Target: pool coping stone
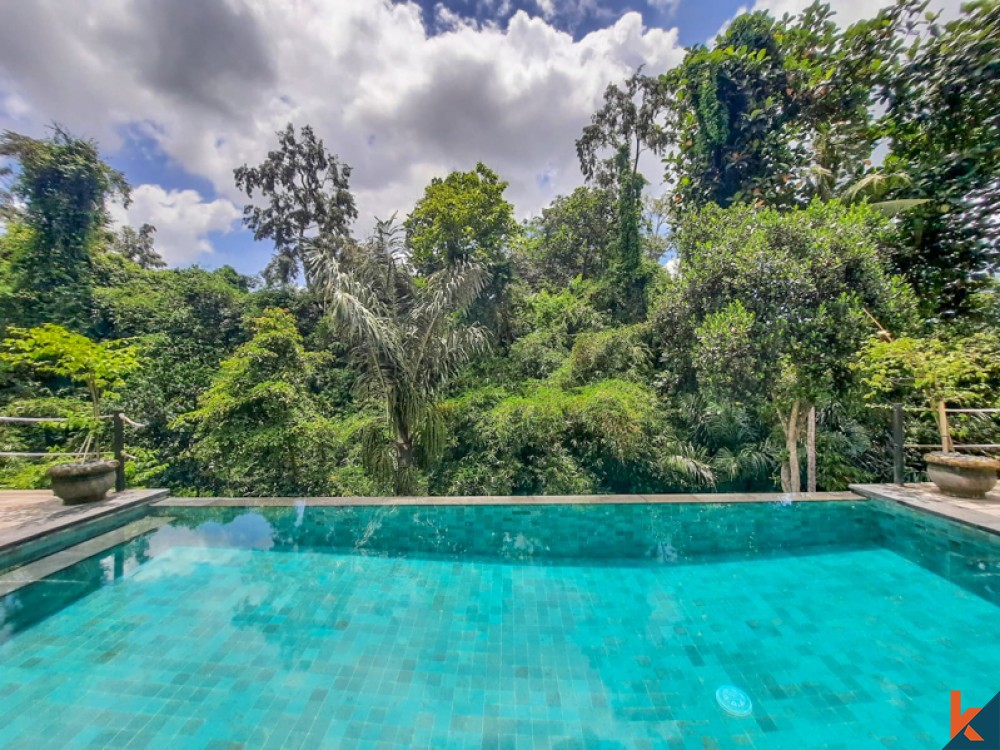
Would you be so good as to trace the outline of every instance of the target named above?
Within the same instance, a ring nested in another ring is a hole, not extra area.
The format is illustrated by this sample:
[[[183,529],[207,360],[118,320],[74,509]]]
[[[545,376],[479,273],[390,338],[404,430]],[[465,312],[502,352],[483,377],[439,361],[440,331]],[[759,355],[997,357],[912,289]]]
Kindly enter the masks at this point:
[[[931,482],[901,485],[887,484],[851,484],[850,489],[866,498],[887,501],[968,525],[1000,536],[1000,492],[992,492],[984,500],[964,499],[944,495]]]
[[[123,524],[145,512],[145,506],[169,496],[169,489],[132,489],[110,495],[107,499],[87,504],[61,506],[56,514],[40,521],[34,520],[0,530],[0,570],[11,568],[54,553],[68,546],[61,541],[75,532],[98,527],[117,521]]]

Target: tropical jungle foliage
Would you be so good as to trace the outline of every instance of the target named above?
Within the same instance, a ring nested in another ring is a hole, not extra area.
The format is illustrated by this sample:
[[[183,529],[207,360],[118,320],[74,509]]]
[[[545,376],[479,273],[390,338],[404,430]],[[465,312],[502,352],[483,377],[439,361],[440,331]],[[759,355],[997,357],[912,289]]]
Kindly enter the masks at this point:
[[[94,429],[95,410],[123,409],[146,426],[128,434],[130,482],[167,486],[177,493],[285,495],[628,493],[709,490],[832,489],[892,475],[886,412],[871,407],[897,400],[916,410],[947,400],[958,405],[1000,406],[1000,304],[997,202],[1000,195],[1000,2],[980,0],[944,24],[916,0],[901,0],[876,16],[842,29],[819,2],[796,17],[742,14],[710,45],[691,48],[680,66],[659,77],[642,70],[611,86],[577,142],[582,184],[520,223],[502,176],[482,163],[434,179],[406,216],[377,221],[371,236],[357,236],[349,154],[335,155],[308,125],[283,129],[263,163],[234,169],[235,185],[248,195],[244,221],[257,240],[274,243],[273,260],[257,279],[231,270],[165,269],[152,226],[112,228],[107,206],[130,197],[124,177],[103,162],[97,145],[57,128],[44,140],[8,132],[0,138],[0,328],[0,409],[4,414],[69,417],[67,422],[0,428],[3,451],[67,451]],[[5,458],[0,483],[28,487],[43,481],[39,464]],[[959,416],[952,426],[957,438],[996,443],[996,425]],[[935,442],[934,414],[912,421],[915,440]]]

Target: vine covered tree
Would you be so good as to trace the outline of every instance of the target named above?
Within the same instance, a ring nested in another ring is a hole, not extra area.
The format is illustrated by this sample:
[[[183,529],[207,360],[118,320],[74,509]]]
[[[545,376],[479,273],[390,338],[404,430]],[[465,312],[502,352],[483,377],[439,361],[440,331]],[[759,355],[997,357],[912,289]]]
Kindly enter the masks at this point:
[[[118,197],[128,206],[130,191],[125,177],[102,161],[96,142],[74,137],[57,125],[49,139],[36,139],[9,131],[0,136],[0,156],[16,161],[18,171],[4,170],[10,181],[9,196],[18,202],[7,202],[12,222],[25,224],[29,231],[16,243],[9,262],[8,320],[26,326],[54,321],[81,332],[90,325],[93,276],[93,256],[108,224],[107,202]]]
[[[302,272],[308,285],[313,281],[305,259],[309,254],[322,251],[337,257],[350,235],[350,225],[358,217],[354,199],[349,188],[351,167],[340,162],[337,156],[328,151],[309,125],[303,126],[298,135],[290,122],[284,131],[278,133],[278,149],[270,151],[260,166],[252,167],[245,164],[234,171],[236,184],[252,200],[258,192],[266,204],[247,203],[244,208],[244,223],[253,233],[256,240],[271,239],[275,246],[275,256],[264,271],[265,279],[272,284],[290,285]]]
[[[1000,266],[1000,223],[996,218],[996,206],[1000,198],[1000,48],[1000,2],[983,0],[967,4],[964,15],[943,25],[936,17],[925,18],[927,3],[905,3],[910,39],[884,75],[880,101],[888,108],[882,124],[891,149],[884,168],[886,179],[899,178],[885,196],[891,199],[923,199],[919,206],[901,215],[902,241],[896,261],[901,271],[924,295],[926,315],[951,317],[972,311],[975,292],[991,285]]]
[[[667,176],[675,185],[675,202],[682,208],[696,207],[710,202],[725,206],[740,202],[785,207],[804,204],[813,198],[830,199],[863,173],[876,136],[870,114],[878,72],[897,49],[895,31],[902,11],[896,7],[841,31],[833,20],[830,6],[816,2],[796,17],[774,18],[762,11],[738,15],[711,47],[697,46],[689,50],[682,64],[661,77],[677,109],[677,148],[667,160]]]
[[[659,79],[645,75],[640,67],[621,87],[611,84],[605,92],[604,102],[575,144],[582,172],[587,180],[614,191],[616,203],[616,235],[609,247],[608,273],[603,281],[603,295],[606,307],[619,320],[630,324],[645,314],[645,288],[650,276],[643,267],[643,250],[640,228],[642,220],[642,189],[647,182],[639,170],[642,154],[661,155],[670,143],[672,130],[666,123],[672,112],[666,90]]]
[[[633,323],[644,317],[646,312],[646,285],[650,277],[644,270],[644,261],[643,245],[640,230],[642,215],[641,192],[645,179],[638,173],[627,168],[628,150],[622,145],[618,154],[618,199],[617,234],[610,247],[610,259],[608,272],[605,278],[605,304],[616,319],[626,323]]]

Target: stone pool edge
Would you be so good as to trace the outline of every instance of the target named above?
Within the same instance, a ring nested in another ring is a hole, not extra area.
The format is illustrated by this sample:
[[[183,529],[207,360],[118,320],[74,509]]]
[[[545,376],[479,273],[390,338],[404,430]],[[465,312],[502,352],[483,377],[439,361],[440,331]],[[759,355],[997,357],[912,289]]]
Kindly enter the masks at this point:
[[[942,495],[929,483],[899,485],[879,484],[850,484],[850,490],[868,499],[879,500],[903,506],[915,511],[937,516],[966,526],[970,526],[994,535],[1000,536],[1000,515],[986,511],[1000,507],[997,503],[986,501],[980,507],[976,508],[977,501],[964,501]]]
[[[111,530],[143,516],[154,502],[169,497],[169,489],[132,489],[111,495],[105,500],[85,505],[66,506],[67,514],[39,522],[29,523],[3,530],[0,534],[0,571],[9,570],[48,556],[80,542]]]

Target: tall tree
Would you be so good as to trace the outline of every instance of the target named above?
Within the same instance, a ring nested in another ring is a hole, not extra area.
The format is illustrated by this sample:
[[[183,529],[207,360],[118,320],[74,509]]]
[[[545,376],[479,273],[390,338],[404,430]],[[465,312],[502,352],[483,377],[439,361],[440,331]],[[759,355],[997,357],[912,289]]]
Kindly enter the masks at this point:
[[[671,141],[667,119],[672,112],[665,87],[659,79],[644,75],[641,67],[620,86],[612,84],[605,91],[604,102],[575,144],[584,177],[602,186],[616,190],[617,235],[610,245],[608,273],[603,281],[605,305],[617,318],[625,322],[637,321],[645,313],[645,288],[648,277],[643,270],[640,228],[642,217],[641,191],[646,181],[638,170],[642,153],[661,155]]]
[[[616,235],[617,221],[617,207],[613,190],[593,187],[579,187],[567,196],[559,196],[535,218],[527,224],[523,240],[515,249],[515,263],[518,274],[535,287],[548,286],[556,290],[562,289],[578,276],[586,280],[595,280],[604,274],[608,265],[609,248]]]
[[[681,254],[680,276],[656,313],[657,324],[669,349],[686,352],[702,392],[721,401],[739,401],[757,408],[781,430],[786,448],[782,469],[782,487],[787,491],[799,491],[798,447],[801,427],[810,407],[848,396],[854,379],[850,365],[856,352],[872,334],[869,312],[899,331],[912,324],[913,298],[907,284],[890,274],[886,250],[879,244],[885,219],[872,209],[816,201],[806,208],[789,212],[740,206],[723,209],[713,204],[683,221],[675,238]]]
[[[474,263],[485,271],[486,285],[467,312],[469,320],[484,324],[500,342],[510,337],[502,311],[507,304],[512,268],[510,243],[521,231],[514,217],[514,207],[503,197],[508,184],[486,165],[479,163],[471,172],[453,172],[443,179],[435,178],[426,188],[424,194],[405,221],[406,240],[416,272],[428,277],[440,271]]]
[[[275,245],[275,255],[263,274],[269,283],[287,285],[293,283],[301,271],[308,285],[312,282],[310,270],[305,261],[310,253],[319,252],[338,256],[350,234],[350,224],[358,217],[354,199],[349,189],[351,167],[340,162],[337,156],[328,151],[309,125],[303,126],[298,136],[290,122],[284,131],[278,132],[279,148],[270,152],[260,165],[252,167],[245,164],[234,171],[236,184],[252,200],[258,192],[266,203],[262,206],[251,202],[244,206],[244,224],[253,231],[255,240],[271,239]]]
[[[0,136],[0,156],[16,161],[17,170],[5,170],[9,183],[8,196],[20,203],[8,202],[8,208],[31,230],[29,241],[17,244],[10,260],[10,315],[13,321],[27,326],[56,321],[78,331],[89,327],[91,312],[92,254],[108,223],[107,201],[118,196],[128,206],[130,189],[123,175],[102,161],[96,142],[75,137],[56,125],[49,139],[36,139],[9,131]]]
[[[797,16],[776,20],[764,11],[738,15],[710,49],[699,45],[689,50],[682,64],[661,77],[677,109],[677,148],[667,160],[667,179],[675,183],[675,200],[682,209],[711,202],[724,206],[744,202],[786,207],[803,204],[815,197],[828,199],[863,172],[875,138],[870,114],[877,73],[894,52],[899,11],[896,7],[841,31],[833,21],[830,6],[816,2]]]
[[[137,264],[144,269],[165,268],[167,264],[155,249],[153,237],[156,229],[153,225],[145,223],[137,230],[129,226],[124,226],[112,237],[112,250],[120,255]]]
[[[418,282],[409,269],[396,226],[382,222],[368,246],[349,265],[349,272],[331,258],[318,258],[315,271],[322,284],[331,318],[351,346],[352,360],[360,373],[359,385],[361,400],[375,407],[371,417],[359,429],[365,465],[377,479],[391,482],[397,495],[416,492],[419,482],[418,469],[436,461],[444,448],[444,423],[439,404],[445,385],[470,358],[486,349],[487,332],[479,325],[466,325],[458,321],[482,293],[487,279],[484,269],[470,260],[458,258]]]
[[[625,167],[633,176],[638,174],[640,157],[645,152],[660,156],[669,144],[671,131],[666,119],[672,110],[668,105],[667,90],[657,78],[645,75],[640,67],[620,86],[611,83],[605,91],[603,105],[593,116],[576,143],[576,147],[581,169],[586,179],[604,187],[614,187],[619,183],[621,170]],[[619,154],[624,147],[628,155],[623,164],[619,159]]]
[[[1000,2],[994,0],[969,3],[960,17],[943,25],[936,17],[925,18],[926,3],[905,2],[907,29],[914,42],[903,47],[893,66],[887,69],[880,99],[888,109],[882,123],[891,149],[883,171],[888,177],[903,176],[886,197],[927,200],[899,218],[904,239],[897,261],[900,269],[922,293],[927,315],[952,317],[969,311],[974,293],[988,284],[1000,268],[1000,228],[995,209],[1000,199],[1000,52]]]

